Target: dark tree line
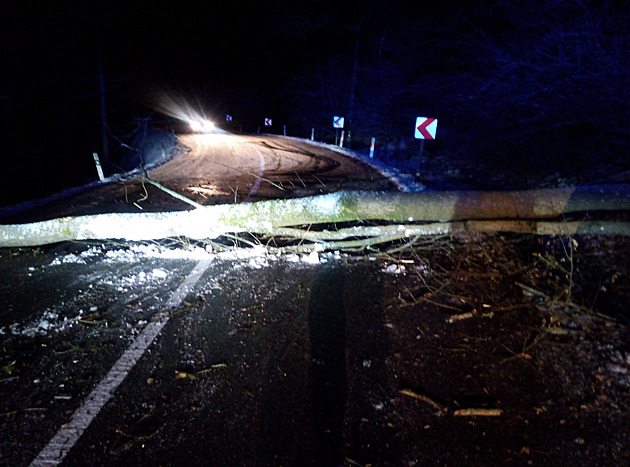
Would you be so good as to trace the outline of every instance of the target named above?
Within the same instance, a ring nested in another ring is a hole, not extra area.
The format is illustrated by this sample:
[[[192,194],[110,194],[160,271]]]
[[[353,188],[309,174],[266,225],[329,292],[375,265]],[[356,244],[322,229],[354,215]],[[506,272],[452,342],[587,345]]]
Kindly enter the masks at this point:
[[[312,114],[298,114],[295,118],[329,120],[329,115],[344,113],[350,117],[356,140],[377,136],[382,140],[410,138],[417,114],[440,118],[439,138],[440,151],[497,163],[518,160],[533,164],[548,162],[551,154],[556,164],[607,161],[624,157],[630,134],[630,6],[623,1],[561,0],[524,2],[506,0],[495,2],[470,2],[463,7],[456,2],[444,2],[430,10],[425,6],[373,1],[360,8],[358,2],[341,12],[331,9],[328,17],[306,20],[296,17],[285,23],[285,33],[315,44],[324,35],[337,40],[323,51],[314,47],[310,64],[287,88],[297,108],[312,109]]]

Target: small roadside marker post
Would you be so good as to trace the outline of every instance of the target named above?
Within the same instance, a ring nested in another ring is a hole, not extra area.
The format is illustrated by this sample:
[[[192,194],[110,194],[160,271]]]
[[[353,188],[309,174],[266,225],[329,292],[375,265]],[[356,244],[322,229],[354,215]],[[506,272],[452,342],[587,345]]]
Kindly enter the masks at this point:
[[[311,130],[311,138],[310,138],[313,142],[314,140],[315,129],[313,127]]]
[[[283,134],[286,138],[286,125],[283,125]]]
[[[345,134],[345,130],[341,130],[341,134],[339,143],[339,147],[342,148],[343,148],[344,138]]]
[[[334,116],[333,119],[333,126],[336,130],[335,139],[335,145],[337,145],[338,143],[338,139],[339,129],[343,129],[344,127],[344,117],[340,116]],[[342,130],[341,133],[341,140],[339,141],[339,147],[343,147],[344,130]]]
[[[95,151],[93,154],[94,161],[96,166],[96,168],[100,181],[104,181],[104,176],[100,161],[98,154]]]
[[[375,137],[373,137],[371,138],[370,155],[370,159],[372,159],[374,155],[375,143]]]

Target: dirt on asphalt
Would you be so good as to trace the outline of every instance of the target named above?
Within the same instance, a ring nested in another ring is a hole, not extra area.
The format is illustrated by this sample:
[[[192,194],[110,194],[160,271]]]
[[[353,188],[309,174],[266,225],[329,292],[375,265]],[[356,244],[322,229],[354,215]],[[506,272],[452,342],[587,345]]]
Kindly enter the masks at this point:
[[[426,239],[412,248],[398,244],[386,255],[361,256],[331,255],[326,262],[296,266],[293,260],[278,258],[263,267],[247,265],[237,272],[210,281],[176,311],[171,322],[69,455],[63,465],[347,465],[627,465],[630,460],[630,314],[630,239],[618,237],[552,237],[482,234]],[[81,399],[106,369],[96,349],[112,349],[111,332],[98,333],[95,329],[117,319],[105,313],[97,322],[84,321],[60,344],[59,337],[2,335],[1,388],[4,395],[0,431],[12,435],[0,442],[3,459],[12,459],[33,430],[53,430],[46,405],[68,403],[54,399],[59,389],[53,385],[47,395],[39,382],[38,401],[29,396],[29,382],[21,379],[44,351],[57,379],[66,377],[63,393],[73,400]],[[3,255],[32,255],[33,249],[3,249]]]

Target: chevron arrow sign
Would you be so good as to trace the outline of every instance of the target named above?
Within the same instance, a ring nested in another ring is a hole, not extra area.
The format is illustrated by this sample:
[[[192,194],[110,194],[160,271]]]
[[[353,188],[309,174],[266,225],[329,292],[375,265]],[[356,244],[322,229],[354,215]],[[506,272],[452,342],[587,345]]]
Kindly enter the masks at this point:
[[[438,121],[436,118],[417,117],[416,121],[415,130],[415,139],[428,139],[432,140],[435,139]]]

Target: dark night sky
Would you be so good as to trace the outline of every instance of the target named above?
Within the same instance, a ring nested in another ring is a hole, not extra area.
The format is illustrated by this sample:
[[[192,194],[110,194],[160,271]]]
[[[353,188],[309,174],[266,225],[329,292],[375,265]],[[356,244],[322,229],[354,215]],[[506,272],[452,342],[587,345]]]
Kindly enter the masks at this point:
[[[273,103],[277,95],[304,65],[327,60],[329,56],[347,54],[346,61],[351,61],[354,37],[350,29],[372,10],[368,22],[386,24],[397,19],[383,17],[382,13],[426,15],[431,13],[425,8],[416,6],[393,7],[382,1],[302,1],[270,0],[265,2],[189,2],[117,1],[83,2],[18,1],[4,7],[2,33],[4,72],[0,82],[0,93],[38,100],[51,93],[76,100],[96,91],[98,74],[98,32],[101,28],[108,91],[114,95],[122,87],[135,94],[126,99],[148,99],[155,90],[184,94],[187,99],[198,99],[211,105],[249,102],[255,107]],[[363,39],[369,37],[371,25],[362,30]],[[407,2],[411,5],[423,2]]]
[[[193,104],[219,119],[229,112],[247,130],[253,131],[264,116],[273,116],[298,133],[315,125],[325,136],[333,114],[350,116],[355,145],[375,134],[381,142],[409,138],[415,115],[439,117],[441,133],[432,150],[474,159],[479,153],[501,161],[523,149],[524,144],[557,152],[572,140],[586,155],[593,152],[587,145],[607,145],[609,156],[628,143],[630,60],[630,6],[623,0],[573,2],[569,0],[442,1],[438,2],[367,0],[282,0],[227,2],[81,1],[16,0],[0,6],[0,135],[2,139],[1,204],[24,197],[7,188],[11,180],[29,179],[31,193],[41,194],[43,184],[53,189],[94,178],[91,153],[101,150],[98,50],[102,43],[111,141],[115,151],[118,139],[127,142],[140,119],[148,117],[159,126],[166,118],[157,111],[163,94]]]
[[[98,44],[99,26],[102,32],[105,70],[109,88],[125,86],[133,90],[152,87],[199,88],[205,92],[236,81],[246,82],[248,77],[262,75],[253,67],[272,66],[276,59],[272,43],[260,39],[260,24],[254,9],[231,6],[235,2],[221,2],[216,6],[200,6],[199,2],[168,2],[168,6],[158,7],[159,3],[136,1],[129,2],[105,1],[97,3],[74,2],[77,8],[67,7],[68,2],[15,2],[11,13],[3,17],[3,40],[6,68],[3,83],[23,95],[41,94],[48,90],[79,95],[93,91],[98,74]],[[268,61],[262,58],[269,52]]]

